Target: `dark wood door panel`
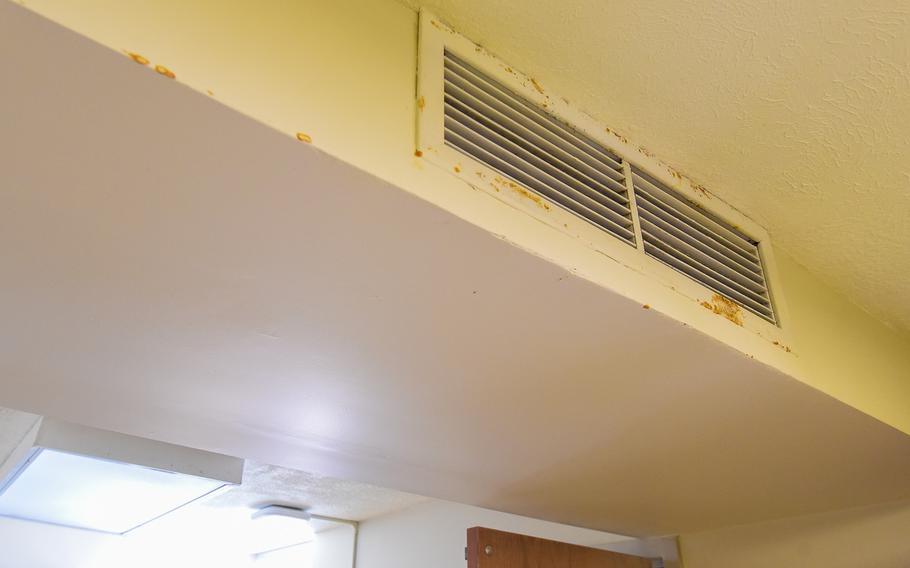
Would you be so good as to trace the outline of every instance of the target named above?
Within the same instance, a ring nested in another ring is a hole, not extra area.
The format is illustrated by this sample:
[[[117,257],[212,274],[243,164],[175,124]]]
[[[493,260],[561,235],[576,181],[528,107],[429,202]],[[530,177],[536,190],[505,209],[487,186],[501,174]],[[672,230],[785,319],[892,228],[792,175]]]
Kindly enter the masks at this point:
[[[480,527],[474,527],[467,531],[467,552],[468,568],[651,568],[651,561],[646,558],[538,538]]]

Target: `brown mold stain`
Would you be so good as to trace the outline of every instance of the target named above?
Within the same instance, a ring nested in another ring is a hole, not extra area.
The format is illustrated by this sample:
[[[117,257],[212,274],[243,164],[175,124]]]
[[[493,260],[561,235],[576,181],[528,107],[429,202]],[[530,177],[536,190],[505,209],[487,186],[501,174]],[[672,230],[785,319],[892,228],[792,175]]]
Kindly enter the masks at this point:
[[[312,137],[309,135],[305,133],[301,132],[297,132],[296,135],[297,140],[303,142],[308,143],[312,143]]]
[[[716,314],[724,317],[733,323],[739,326],[743,326],[743,316],[742,309],[738,304],[719,294],[714,294],[710,302],[706,301],[700,302],[700,305]]]
[[[453,169],[455,173],[460,173],[461,171],[461,170],[460,166],[456,165],[455,165]]]
[[[420,96],[417,100],[416,104],[417,104],[418,109],[422,111],[425,107],[426,102],[424,96]]]
[[[531,77],[530,81],[535,89],[539,94],[544,94],[544,90],[540,84],[535,78]]]
[[[550,210],[550,205],[542,198],[538,195],[511,181],[498,176],[494,178],[494,189],[498,190],[498,186],[502,186],[506,187],[515,193],[531,201],[540,208],[546,210]]]
[[[420,149],[416,150],[415,149],[414,156],[419,158],[423,156],[423,153]]]
[[[176,77],[175,73],[166,67],[157,63],[154,68],[156,72],[166,77],[171,79],[175,79]]]
[[[649,310],[651,308],[649,304],[645,304],[641,307],[644,309]]]
[[[149,65],[150,61],[143,56],[137,53],[129,51],[123,52],[131,59],[135,62],[141,65],[145,66]]]
[[[699,195],[707,199],[712,199],[711,194],[701,185],[693,185],[693,190]]]
[[[788,353],[792,352],[791,348],[779,342],[779,341],[776,340],[772,343],[776,346],[782,349],[786,352]]]

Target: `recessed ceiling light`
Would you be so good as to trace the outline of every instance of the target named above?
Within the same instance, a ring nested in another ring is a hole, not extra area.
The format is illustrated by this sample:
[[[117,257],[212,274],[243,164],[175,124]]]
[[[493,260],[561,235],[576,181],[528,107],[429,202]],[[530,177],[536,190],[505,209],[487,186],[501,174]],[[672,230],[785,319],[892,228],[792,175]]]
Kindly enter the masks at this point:
[[[241,482],[243,460],[184,447],[50,420],[42,418],[0,470],[0,515],[26,520],[117,534],[123,534],[227,485]]]
[[[253,554],[257,556],[271,552],[297,546],[314,540],[315,534],[310,522],[310,515],[302,509],[278,505],[268,505],[259,509],[252,514],[254,528],[253,543]]]

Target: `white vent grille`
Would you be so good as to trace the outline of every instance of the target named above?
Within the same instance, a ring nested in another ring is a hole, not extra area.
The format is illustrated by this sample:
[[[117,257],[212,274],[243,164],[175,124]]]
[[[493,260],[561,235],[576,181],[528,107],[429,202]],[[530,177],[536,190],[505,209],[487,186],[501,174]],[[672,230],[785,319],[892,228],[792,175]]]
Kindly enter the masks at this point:
[[[452,147],[628,243],[635,246],[635,237],[622,160],[613,153],[535,106],[446,49],[444,67],[444,142]]]
[[[775,316],[762,265],[758,244],[733,226],[700,208],[638,168],[632,167],[633,184],[644,249],[648,255],[662,262],[774,324]]]

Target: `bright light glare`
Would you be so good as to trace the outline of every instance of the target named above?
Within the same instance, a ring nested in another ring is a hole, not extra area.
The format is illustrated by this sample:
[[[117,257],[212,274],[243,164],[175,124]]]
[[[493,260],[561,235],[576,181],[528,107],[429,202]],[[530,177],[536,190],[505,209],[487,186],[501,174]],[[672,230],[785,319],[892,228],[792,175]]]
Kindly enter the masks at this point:
[[[278,514],[267,514],[253,519],[251,524],[252,534],[252,553],[258,554],[294,546],[313,541],[315,537],[313,529],[309,521],[303,518]]]
[[[314,547],[312,542],[308,542],[299,545],[286,548],[267,553],[256,555],[256,568],[312,568],[314,560]]]
[[[42,448],[0,494],[0,515],[48,523],[112,533],[123,533],[225,485],[221,481],[152,469],[125,463],[109,461]]]

